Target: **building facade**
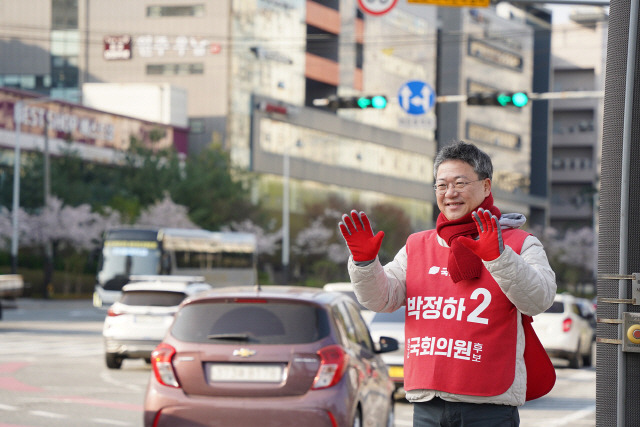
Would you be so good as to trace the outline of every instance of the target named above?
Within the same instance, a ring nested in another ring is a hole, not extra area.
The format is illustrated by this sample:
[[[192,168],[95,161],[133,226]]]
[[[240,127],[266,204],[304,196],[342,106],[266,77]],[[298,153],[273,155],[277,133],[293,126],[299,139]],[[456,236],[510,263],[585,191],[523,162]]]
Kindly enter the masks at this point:
[[[468,106],[464,103],[436,105],[435,95],[458,95],[472,91],[531,90],[534,73],[534,32],[517,8],[506,14],[493,9],[445,8],[399,2],[391,11],[378,17],[361,12],[356,0],[207,0],[179,4],[165,0],[145,4],[123,0],[100,2],[88,0],[34,0],[40,7],[14,2],[2,2],[0,17],[0,85],[22,88],[81,102],[83,84],[168,84],[185,91],[189,129],[189,153],[195,155],[209,144],[217,143],[229,150],[234,164],[256,172],[260,178],[254,196],[275,211],[281,208],[284,173],[291,179],[291,211],[301,213],[305,205],[335,195],[363,207],[382,202],[397,204],[410,216],[413,229],[432,227],[437,213],[433,191],[433,158],[439,147],[458,139],[471,141],[494,157],[494,194],[502,210],[529,213],[546,209],[547,199],[529,191],[532,176],[541,171],[532,167],[531,105],[521,109]],[[356,95],[386,95],[388,102],[386,109],[333,109],[315,106],[314,100]],[[411,82],[418,82],[423,91],[414,94]],[[409,113],[412,106],[420,107],[421,114]]]
[[[133,139],[147,148],[158,150],[173,148],[179,153],[186,155],[188,142],[188,129],[100,111],[77,104],[34,95],[30,92],[0,87],[0,165],[13,165],[16,142],[23,151],[44,151],[45,147],[50,155],[59,156],[69,152],[77,153],[81,158],[98,163],[117,164],[124,161]]]
[[[601,152],[602,148],[602,121],[604,100],[601,96],[584,99],[568,99],[552,101],[553,122],[552,133],[551,203],[550,224],[558,230],[574,229],[584,227],[592,227],[597,231],[597,200]],[[553,27],[553,88],[555,92],[572,91],[604,92],[604,82],[607,34],[607,16],[598,9],[584,9],[575,9],[570,16],[571,20]]]

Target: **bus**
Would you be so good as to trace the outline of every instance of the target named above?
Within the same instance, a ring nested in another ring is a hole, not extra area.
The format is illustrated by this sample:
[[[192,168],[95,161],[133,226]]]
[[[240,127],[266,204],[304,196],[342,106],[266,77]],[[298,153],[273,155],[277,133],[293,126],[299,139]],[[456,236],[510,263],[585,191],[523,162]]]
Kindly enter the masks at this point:
[[[166,275],[201,276],[214,287],[257,284],[257,240],[254,234],[241,232],[215,232],[198,229],[156,228],[113,228],[104,232],[98,267],[96,283],[93,296],[93,306],[100,307],[111,305],[121,294],[121,290],[132,275]]]

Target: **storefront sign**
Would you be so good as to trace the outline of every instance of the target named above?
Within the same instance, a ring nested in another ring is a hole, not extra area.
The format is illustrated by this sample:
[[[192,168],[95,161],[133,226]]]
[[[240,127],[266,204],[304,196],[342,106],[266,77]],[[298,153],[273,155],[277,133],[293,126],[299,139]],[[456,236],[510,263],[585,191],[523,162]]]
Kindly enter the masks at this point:
[[[105,36],[104,39],[103,59],[108,60],[126,60],[131,59],[132,55],[131,48],[131,37],[127,35],[122,35],[120,36]]]

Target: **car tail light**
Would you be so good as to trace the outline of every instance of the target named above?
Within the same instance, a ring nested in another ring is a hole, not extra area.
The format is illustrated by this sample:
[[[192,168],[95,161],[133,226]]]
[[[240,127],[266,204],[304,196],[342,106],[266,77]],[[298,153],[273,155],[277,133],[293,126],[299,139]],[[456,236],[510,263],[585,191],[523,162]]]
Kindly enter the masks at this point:
[[[563,332],[568,332],[571,330],[572,324],[572,319],[570,318],[565,318],[562,325],[563,327]]]
[[[107,316],[110,317],[118,316],[124,313],[116,311],[111,307],[107,310]]]
[[[321,389],[331,387],[339,382],[346,370],[348,363],[348,356],[343,349],[343,348],[337,345],[333,345],[322,348],[317,353],[320,358],[320,365],[312,386],[312,389]]]
[[[171,387],[179,388],[180,386],[177,380],[172,364],[172,357],[176,354],[176,350],[170,345],[164,343],[160,343],[151,354],[151,359],[152,367],[155,377],[159,383]]]
[[[267,300],[262,298],[236,298],[235,297],[234,302],[239,303],[248,303],[252,304],[254,303],[258,303],[262,304],[263,303],[267,303]]]

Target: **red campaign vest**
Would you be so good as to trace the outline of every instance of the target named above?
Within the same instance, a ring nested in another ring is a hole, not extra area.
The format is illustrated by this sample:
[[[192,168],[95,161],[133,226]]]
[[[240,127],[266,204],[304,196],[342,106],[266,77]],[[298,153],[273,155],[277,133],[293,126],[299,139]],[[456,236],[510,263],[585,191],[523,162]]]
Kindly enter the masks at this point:
[[[405,366],[404,385],[406,390],[427,389],[443,391],[455,394],[482,396],[494,396],[504,393],[513,383],[515,376],[515,359],[517,340],[517,309],[508,299],[487,270],[483,268],[480,278],[454,283],[447,271],[448,258],[450,249],[439,244],[434,229],[411,235],[407,241],[407,265],[406,286],[407,290],[405,336]],[[528,234],[520,229],[503,230],[504,243],[519,253]]]

